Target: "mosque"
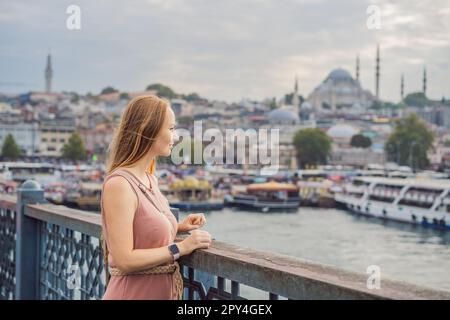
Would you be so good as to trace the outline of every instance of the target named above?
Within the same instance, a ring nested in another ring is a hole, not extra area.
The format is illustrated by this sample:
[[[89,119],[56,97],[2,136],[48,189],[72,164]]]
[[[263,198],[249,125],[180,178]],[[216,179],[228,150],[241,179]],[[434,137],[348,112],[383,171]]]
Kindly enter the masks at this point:
[[[377,46],[376,54],[375,79],[375,97],[370,91],[363,88],[360,82],[360,70],[359,55],[356,59],[356,76],[354,79],[348,70],[340,68],[332,70],[320,85],[318,85],[310,94],[307,99],[315,111],[324,111],[328,110],[333,111],[344,108],[361,109],[365,109],[371,107],[374,101],[379,100],[380,65],[380,59],[379,46]]]

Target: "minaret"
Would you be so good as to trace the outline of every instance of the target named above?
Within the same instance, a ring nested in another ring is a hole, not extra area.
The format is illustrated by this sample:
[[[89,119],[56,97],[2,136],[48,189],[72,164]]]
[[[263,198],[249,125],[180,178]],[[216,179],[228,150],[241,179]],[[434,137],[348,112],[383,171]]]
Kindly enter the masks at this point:
[[[47,63],[45,71],[45,77],[46,85],[45,89],[46,93],[50,93],[51,92],[52,80],[53,72],[51,64],[51,54],[48,54],[47,59]]]
[[[298,88],[298,80],[297,75],[295,79],[294,91],[292,99],[292,104],[298,111],[299,109],[299,105]]]
[[[426,97],[427,81],[427,76],[426,69],[424,66],[423,77],[423,92]]]
[[[375,83],[375,87],[376,99],[379,100],[379,90],[380,72],[380,59],[379,44],[377,44],[376,58],[376,62],[375,79],[376,77]]]
[[[404,97],[404,76],[402,73],[401,78],[400,93],[401,97],[401,101],[403,101]]]
[[[360,64],[359,53],[356,58],[356,79],[359,83],[360,77]]]

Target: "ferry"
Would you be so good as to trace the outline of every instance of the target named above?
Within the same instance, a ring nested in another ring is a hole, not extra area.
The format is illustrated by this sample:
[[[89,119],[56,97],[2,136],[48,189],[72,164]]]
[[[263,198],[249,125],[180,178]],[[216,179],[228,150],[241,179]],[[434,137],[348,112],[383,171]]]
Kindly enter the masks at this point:
[[[182,180],[178,180],[171,183],[168,189],[162,187],[161,191],[167,196],[170,206],[181,210],[182,211],[201,210],[210,211],[223,209],[223,199],[213,199],[212,194],[213,187],[209,181],[205,180],[200,180],[192,176],[188,176]]]
[[[255,210],[264,212],[275,211],[286,211],[297,210],[300,205],[299,189],[296,185],[288,183],[280,183],[273,181],[265,183],[256,183],[248,185],[245,192],[240,193],[233,195],[226,195],[224,199],[225,205],[231,207],[235,207],[250,210]]]
[[[332,192],[333,188],[333,181],[326,179],[309,179],[305,181],[298,181],[297,184],[300,190],[299,193],[300,199],[302,206],[309,206],[327,208],[331,208],[335,207],[335,203],[334,196]]]
[[[441,229],[450,230],[450,179],[422,179],[416,178],[401,179],[377,177],[356,177],[351,184],[344,185],[343,192],[335,194],[335,199],[337,203],[356,213],[369,216],[390,220],[392,220]]]

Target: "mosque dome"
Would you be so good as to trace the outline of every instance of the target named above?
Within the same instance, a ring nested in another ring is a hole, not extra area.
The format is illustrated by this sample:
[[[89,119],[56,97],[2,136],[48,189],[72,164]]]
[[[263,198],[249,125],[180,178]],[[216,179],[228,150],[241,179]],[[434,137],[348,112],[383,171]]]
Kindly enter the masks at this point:
[[[313,108],[312,104],[310,102],[306,101],[304,101],[301,105],[301,109],[303,109],[308,110]]]
[[[359,132],[360,131],[356,128],[350,125],[346,124],[337,124],[328,129],[327,133],[331,138],[336,139],[334,138],[341,139],[349,139],[353,136]]]
[[[346,70],[341,68],[338,68],[331,71],[327,78],[327,80],[330,79],[336,82],[337,81],[348,81],[348,80],[352,81],[353,79],[350,73]]]
[[[276,109],[269,112],[268,117],[269,123],[274,124],[298,124],[300,121],[299,116],[293,112],[289,110],[280,108],[281,109]]]

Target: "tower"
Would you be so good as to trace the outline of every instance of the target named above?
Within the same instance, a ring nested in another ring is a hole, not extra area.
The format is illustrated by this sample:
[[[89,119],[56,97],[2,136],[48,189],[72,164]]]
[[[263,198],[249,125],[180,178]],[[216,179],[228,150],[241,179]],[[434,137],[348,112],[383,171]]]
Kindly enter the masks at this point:
[[[359,53],[356,58],[356,79],[359,83],[360,79],[360,64]]]
[[[51,93],[52,81],[53,72],[51,62],[51,54],[48,54],[47,59],[47,63],[45,71],[45,82],[46,84],[45,89],[46,93]]]
[[[292,105],[294,106],[295,110],[299,111],[299,105],[298,88],[298,79],[296,75],[294,89],[292,100]]]
[[[427,81],[427,76],[426,69],[424,66],[423,75],[423,93],[426,97]]]
[[[376,57],[376,61],[375,80],[375,86],[376,100],[379,100],[379,90],[380,72],[380,59],[379,44],[377,44]]]
[[[404,96],[404,76],[402,73],[401,78],[400,91],[401,99],[403,102]]]

